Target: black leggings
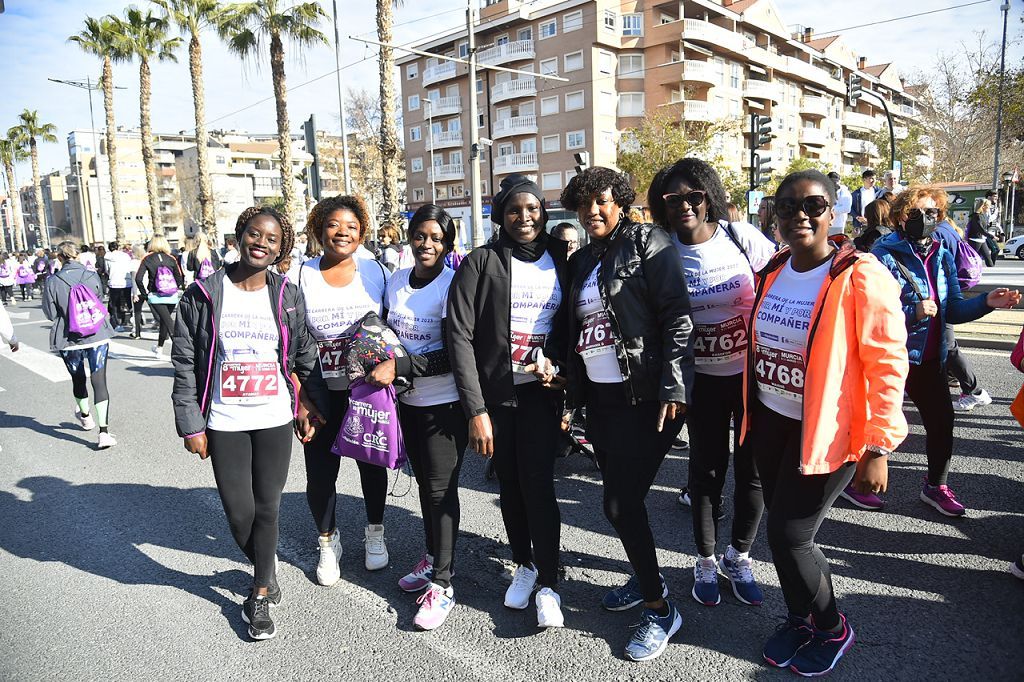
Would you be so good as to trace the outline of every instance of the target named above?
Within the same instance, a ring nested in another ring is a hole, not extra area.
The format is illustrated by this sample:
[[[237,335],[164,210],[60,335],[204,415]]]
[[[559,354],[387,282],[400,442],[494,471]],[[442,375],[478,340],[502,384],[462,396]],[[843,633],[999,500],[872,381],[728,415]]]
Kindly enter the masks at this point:
[[[141,338],[142,324],[142,311],[146,301],[146,299],[144,295],[137,300],[133,300],[132,309],[133,307],[134,331],[136,336]]]
[[[207,430],[206,434],[216,482],[225,513],[234,539],[254,567],[254,584],[257,588],[268,587],[275,577],[275,562],[279,533],[279,512],[282,493],[287,479],[291,453],[292,426],[291,421],[281,426],[259,430],[235,432]]]
[[[9,300],[13,300],[15,296],[13,289],[13,285],[5,285],[0,287],[0,298],[2,298],[2,301],[5,305]]]
[[[445,588],[449,587],[453,569],[454,554],[460,519],[460,506],[458,486],[460,471],[468,441],[468,425],[459,401],[439,405],[420,407],[400,403],[400,421],[409,459],[417,481],[425,534],[427,553],[433,557],[433,582]]]
[[[164,304],[157,304],[151,303],[150,306],[155,316],[159,320],[158,345],[162,345],[171,336],[174,324],[173,319],[174,305]]]
[[[765,504],[768,510],[767,536],[773,559],[789,612],[803,618],[811,616],[817,628],[830,631],[841,624],[827,560],[815,542],[815,536],[832,505],[854,476],[856,466],[849,462],[830,474],[804,475],[798,469],[801,462],[801,422],[784,416],[766,407],[755,399],[750,430],[745,437],[751,444],[763,487]]]
[[[654,537],[650,527],[645,501],[663,460],[682,427],[683,420],[666,421],[662,433],[656,430],[660,405],[659,401],[646,401],[631,405],[623,384],[599,384],[590,382],[587,386],[587,437],[592,443],[603,476],[603,504],[604,514],[616,531],[639,582],[644,601],[653,602],[663,597]]]
[[[130,307],[131,289],[127,287],[109,287],[109,311],[112,324],[116,327],[124,326],[127,322],[126,315],[126,310]]]
[[[538,381],[515,386],[517,407],[489,406],[494,442],[494,469],[499,481],[501,511],[514,562],[521,565],[534,564],[538,572],[538,582],[541,586],[553,588],[557,585],[561,520],[554,488],[554,462],[559,446],[561,396],[558,392],[543,388]]]
[[[74,397],[81,400],[89,397],[86,381],[86,363],[89,367],[89,375],[93,389],[93,403],[100,403],[109,400],[109,393],[106,380],[106,371],[109,348],[107,342],[91,348],[66,350],[61,351],[61,356],[72,379],[72,387]]]
[[[336,506],[337,498],[336,485],[342,458],[332,453],[331,448],[343,421],[348,405],[348,391],[330,391],[329,412],[325,417],[328,423],[319,430],[315,438],[311,442],[304,444],[304,454],[307,484],[306,489],[307,501],[319,533],[324,534],[333,532],[336,527]],[[368,524],[377,525],[383,523],[388,484],[388,470],[381,467],[357,461]]]
[[[715,376],[697,373],[694,380],[693,397],[688,416],[691,445],[689,464],[689,482],[695,543],[702,558],[715,555],[723,490],[730,461],[729,434],[730,421],[734,420],[735,435],[734,442],[735,507],[732,528],[732,546],[739,552],[749,552],[755,538],[763,510],[762,488],[749,442],[740,447],[738,438],[743,412],[742,389],[742,374],[730,376]]]
[[[952,455],[954,419],[955,415],[949,395],[949,390],[946,374],[939,360],[935,359],[917,365],[911,364],[906,383],[906,392],[919,411],[926,434],[926,450],[928,469],[927,480],[930,485],[946,485]]]
[[[29,283],[19,284],[22,300],[27,301],[29,297],[33,296],[33,284]]]
[[[952,325],[946,324],[944,332],[947,349],[947,371],[956,378],[960,386],[960,394],[974,394],[978,389],[978,379],[969,364],[965,355],[961,352],[956,340],[954,329]]]

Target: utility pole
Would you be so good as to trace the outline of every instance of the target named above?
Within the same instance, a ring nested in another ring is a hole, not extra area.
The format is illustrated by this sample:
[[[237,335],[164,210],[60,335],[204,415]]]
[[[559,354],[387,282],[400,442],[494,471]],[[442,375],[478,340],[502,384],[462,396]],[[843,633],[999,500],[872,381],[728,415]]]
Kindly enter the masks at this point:
[[[428,97],[424,102],[424,106],[429,107],[428,112],[428,137],[429,169],[432,194],[431,203],[435,202],[437,197],[436,190],[436,181],[435,177],[436,173],[433,159],[434,155],[432,120],[432,111],[433,101]]]
[[[1008,14],[1010,7],[1010,2],[1007,0],[1001,5],[1000,9],[1003,13],[1003,25],[1000,64],[997,122],[992,188],[998,187],[1000,157],[1001,135],[1003,111],[1005,69],[1005,58]]]
[[[480,153],[478,118],[478,106],[476,86],[477,68],[477,61],[474,20],[474,0],[467,0],[467,22],[469,67],[470,133],[471,212],[472,230],[472,246],[475,248],[484,245],[483,219],[482,215]]]
[[[332,0],[333,10],[336,66],[336,78],[342,141],[344,193],[351,196],[352,192],[350,170],[349,153],[347,137],[346,109],[341,81],[340,50],[340,44],[338,26],[337,0]]]

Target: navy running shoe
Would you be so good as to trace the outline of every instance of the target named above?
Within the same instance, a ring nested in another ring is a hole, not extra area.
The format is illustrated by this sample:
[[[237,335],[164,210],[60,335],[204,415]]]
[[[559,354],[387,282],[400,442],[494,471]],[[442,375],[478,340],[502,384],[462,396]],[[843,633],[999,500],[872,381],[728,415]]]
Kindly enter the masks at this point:
[[[794,672],[806,677],[814,677],[824,675],[832,671],[840,659],[853,644],[855,639],[854,632],[844,616],[840,614],[842,629],[840,633],[835,633],[814,629],[811,641],[799,649],[791,660],[790,669]]]
[[[799,650],[811,641],[813,637],[813,630],[804,618],[789,614],[784,622],[777,627],[775,632],[767,641],[763,650],[763,657],[770,665],[781,668],[788,667]]]
[[[717,564],[713,558],[705,560],[698,557],[694,570],[694,584],[691,593],[696,601],[706,606],[714,606],[720,603],[721,599],[718,581]]]
[[[729,580],[734,594],[738,600],[749,605],[760,605],[763,601],[763,594],[756,582],[752,570],[752,560],[739,558],[729,559],[727,555],[723,555],[719,563],[719,567],[725,577]]]
[[[624,656],[628,659],[634,661],[645,661],[654,659],[661,655],[667,646],[669,640],[680,628],[682,624],[682,617],[671,602],[666,601],[669,613],[661,617],[655,610],[648,608],[644,608],[642,613],[641,620],[625,648]]]
[[[644,601],[640,588],[638,578],[633,574],[623,586],[611,590],[602,598],[602,608],[611,611],[624,611],[636,606]],[[662,598],[668,597],[669,592],[663,576],[659,574],[662,587]]]

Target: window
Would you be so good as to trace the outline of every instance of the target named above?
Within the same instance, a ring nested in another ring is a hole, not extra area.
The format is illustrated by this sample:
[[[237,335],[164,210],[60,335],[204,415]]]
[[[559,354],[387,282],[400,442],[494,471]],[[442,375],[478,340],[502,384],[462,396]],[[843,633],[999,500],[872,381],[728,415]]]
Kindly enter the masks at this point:
[[[604,29],[611,32],[615,32],[617,28],[617,14],[612,10],[605,10],[603,17],[603,25]]]
[[[539,38],[542,40],[555,36],[557,33],[557,20],[553,19],[552,20],[539,23]]]
[[[409,129],[409,139],[414,142],[422,140],[421,128],[418,126],[414,126]]]
[[[535,101],[528,101],[519,104],[517,114],[519,116],[532,116],[536,114],[535,107]]]
[[[423,188],[414,188],[413,191],[413,201],[421,202],[425,200],[425,192]]]
[[[462,198],[464,195],[464,184],[458,184],[450,187],[450,194],[451,198]]]
[[[419,74],[418,67],[418,63],[410,63],[406,68],[407,79],[411,80],[417,78]]]
[[[561,184],[562,176],[561,172],[555,172],[551,173],[542,173],[542,190],[556,190],[561,189]]]
[[[578,149],[585,146],[585,130],[578,130],[566,133],[566,149]]]
[[[435,200],[439,199],[443,200],[448,198],[448,191],[446,186],[442,186],[436,188]]]
[[[537,150],[535,137],[529,139],[525,139],[520,142],[520,153],[528,153],[535,154]]]
[[[619,96],[618,116],[624,117],[642,116],[644,111],[644,93],[640,92],[623,92]]]
[[[558,75],[558,58],[552,58],[540,61],[539,68],[540,73],[546,75]]]
[[[622,35],[629,37],[638,37],[643,36],[643,17],[642,13],[622,14]]]
[[[511,143],[501,143],[498,148],[498,156],[503,157],[512,155],[514,152],[514,145]]]
[[[476,93],[479,94],[483,94],[484,90],[483,83],[482,79],[477,79],[476,84]]]
[[[619,56],[618,67],[618,78],[642,78],[644,69],[644,55],[640,53],[624,54]]]
[[[444,165],[444,157],[443,153],[434,153],[432,156],[432,165],[436,168]]]
[[[542,98],[541,101],[541,116],[544,116],[559,113],[559,100],[557,96]]]
[[[496,120],[504,120],[512,118],[512,111],[510,106],[504,106],[496,109]]]
[[[485,120],[483,112],[478,114],[478,118],[477,127],[479,128],[483,128],[484,126]]]
[[[410,162],[410,167],[412,172],[421,172],[423,169],[423,161],[422,157],[413,157]]]
[[[420,109],[420,99],[419,95],[410,95],[408,99],[408,105],[407,110],[411,111]]]
[[[603,51],[599,51],[599,69],[602,73],[609,74],[613,74],[615,62],[613,53],[601,50]]]
[[[468,42],[465,41],[458,44],[458,53],[459,57],[464,59],[468,57]]]
[[[461,166],[463,162],[462,151],[458,150],[456,151],[451,151],[449,154],[449,164],[457,166]]]
[[[584,91],[580,90],[572,93],[565,93],[565,110],[568,111],[579,110],[584,108]]]
[[[609,114],[615,109],[615,96],[613,92],[607,91],[600,91],[600,110],[602,113]]]
[[[496,39],[495,44],[497,46],[507,45],[509,42],[509,37],[507,34],[503,34]]]
[[[574,53],[566,54],[563,59],[565,72],[568,72],[583,69],[584,63],[582,50]]]
[[[575,169],[570,169],[565,172],[565,182],[567,186],[571,180],[577,175]]]
[[[740,88],[743,73],[742,68],[739,64],[733,63],[730,69],[730,87],[735,88]]]
[[[453,118],[448,121],[447,126],[448,131],[452,132],[457,131],[461,131],[461,119],[457,118]]]
[[[481,191],[481,195],[486,195],[488,194],[487,187],[488,189],[487,181],[485,180],[481,180],[481,185],[480,183]]]
[[[560,151],[560,136],[556,135],[542,136],[542,153],[551,153]]]
[[[562,22],[563,32],[568,32],[578,30],[583,26],[583,16],[582,9],[574,12],[563,15]]]
[[[527,41],[532,40],[532,27],[526,27],[518,30],[517,33],[517,40],[522,41]]]

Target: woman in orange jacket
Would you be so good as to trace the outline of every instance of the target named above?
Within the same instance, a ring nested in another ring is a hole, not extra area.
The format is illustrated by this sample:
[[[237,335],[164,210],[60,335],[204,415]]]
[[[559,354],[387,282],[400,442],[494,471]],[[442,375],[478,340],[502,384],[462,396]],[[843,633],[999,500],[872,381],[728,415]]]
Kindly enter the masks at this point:
[[[813,540],[830,507],[852,479],[857,490],[879,492],[887,485],[887,455],[905,439],[908,427],[901,408],[908,367],[905,329],[898,287],[875,257],[855,251],[849,243],[839,248],[827,238],[836,199],[834,185],[818,171],[801,171],[785,177],[776,194],[776,214],[781,235],[788,244],[761,270],[749,328],[751,341],[744,373],[744,441],[750,438],[768,512],[767,537],[790,615],[765,645],[764,658],[774,666],[789,667],[805,677],[828,673],[854,641],[853,630],[836,606],[827,560]]]

